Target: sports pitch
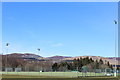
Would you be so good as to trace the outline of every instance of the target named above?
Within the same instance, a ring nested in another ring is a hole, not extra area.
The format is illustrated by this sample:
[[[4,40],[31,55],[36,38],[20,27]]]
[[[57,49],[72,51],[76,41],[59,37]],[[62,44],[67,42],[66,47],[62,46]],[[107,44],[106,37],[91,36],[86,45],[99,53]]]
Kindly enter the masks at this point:
[[[117,78],[113,77],[86,77],[72,78],[64,78],[60,77],[62,78],[57,77],[53,77],[39,76],[33,76],[19,75],[10,75],[6,74],[2,76],[2,80],[119,80],[118,76]]]
[[[3,72],[2,76],[2,80],[119,80],[119,77],[116,78],[112,76],[111,77],[109,76],[110,77],[104,76],[103,77],[104,73],[87,73],[86,76],[90,76],[89,77],[85,77],[85,75],[85,74],[78,72]]]
[[[95,73],[91,72],[90,74],[90,72],[86,73],[76,72],[3,72],[4,75],[7,75],[5,74],[10,75],[20,75],[33,76],[40,76],[53,77],[60,77],[64,78],[62,77],[67,78],[74,78],[84,76],[103,76],[106,74],[104,73]]]

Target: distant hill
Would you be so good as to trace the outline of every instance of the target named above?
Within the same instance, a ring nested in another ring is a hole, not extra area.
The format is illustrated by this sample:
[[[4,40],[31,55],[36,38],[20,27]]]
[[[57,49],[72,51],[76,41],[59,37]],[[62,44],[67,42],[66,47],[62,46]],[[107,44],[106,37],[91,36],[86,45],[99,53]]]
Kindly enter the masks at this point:
[[[59,55],[50,57],[44,57],[31,53],[23,53],[25,54],[19,53],[10,53],[12,54],[7,54],[7,56],[13,56],[17,58],[17,57],[20,58],[24,59],[28,59],[41,60],[41,61],[46,60],[50,60],[54,62],[66,61],[70,62],[68,61],[73,61],[75,59],[88,57],[93,59],[95,62],[95,60],[99,60],[101,59],[105,62],[103,63],[107,63],[109,60],[110,64],[113,64],[114,66],[115,62],[115,57],[108,57],[94,56],[79,56],[75,57],[63,56],[57,56]],[[119,60],[120,62],[120,58],[117,58],[117,65]]]
[[[32,59],[43,58],[40,56],[35,54],[27,53],[22,53],[24,54],[20,53],[13,53],[11,54],[7,54],[7,56],[12,56],[25,59],[30,59],[28,58]]]
[[[110,64],[114,65],[115,63],[115,57],[107,57],[95,56],[79,56],[70,58],[65,58],[63,59],[67,61],[76,59],[80,58],[78,59],[88,57],[93,59],[95,61],[96,60],[100,60],[101,59],[105,62],[103,63],[107,63],[109,60]],[[117,64],[119,64],[118,61],[120,61],[120,58],[117,58]]]
[[[54,60],[58,60],[67,58],[71,58],[73,57],[61,56],[53,56],[51,57],[47,57],[46,59]]]

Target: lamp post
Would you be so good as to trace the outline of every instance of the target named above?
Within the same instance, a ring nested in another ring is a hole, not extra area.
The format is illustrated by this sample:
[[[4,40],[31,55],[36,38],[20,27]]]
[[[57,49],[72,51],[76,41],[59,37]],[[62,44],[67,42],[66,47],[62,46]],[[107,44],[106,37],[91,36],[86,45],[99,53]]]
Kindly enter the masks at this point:
[[[7,47],[6,53],[8,53],[8,48],[10,44],[8,43],[6,43],[6,49]]]
[[[117,28],[116,30],[117,26],[116,28],[117,22],[118,21],[114,20],[115,28],[115,66],[114,77],[118,76],[117,75],[117,69],[116,71],[117,67],[117,58],[116,60],[117,56]]]
[[[39,68],[39,63],[38,62],[40,61],[37,61],[37,67],[38,71],[39,69],[38,66]],[[40,48],[36,49],[38,50],[38,56],[40,52]]]
[[[8,63],[7,58],[8,48],[10,44],[8,43],[6,43],[6,64],[5,67],[7,72],[7,70],[8,64],[7,66]]]
[[[36,49],[38,50],[38,55],[40,51],[40,48]]]

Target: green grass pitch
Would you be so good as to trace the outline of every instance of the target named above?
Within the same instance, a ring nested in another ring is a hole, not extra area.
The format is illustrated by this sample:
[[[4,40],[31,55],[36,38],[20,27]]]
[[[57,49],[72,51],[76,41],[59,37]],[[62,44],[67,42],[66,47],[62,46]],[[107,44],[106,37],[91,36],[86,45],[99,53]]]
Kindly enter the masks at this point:
[[[80,76],[85,75],[79,72],[3,72],[2,79],[3,80],[119,80],[119,77],[116,77],[116,78],[112,76],[110,77],[102,76],[105,74],[101,73],[95,73],[97,74],[93,73],[87,73],[87,76],[91,76],[89,77],[82,77]],[[78,77],[79,76],[81,77]]]

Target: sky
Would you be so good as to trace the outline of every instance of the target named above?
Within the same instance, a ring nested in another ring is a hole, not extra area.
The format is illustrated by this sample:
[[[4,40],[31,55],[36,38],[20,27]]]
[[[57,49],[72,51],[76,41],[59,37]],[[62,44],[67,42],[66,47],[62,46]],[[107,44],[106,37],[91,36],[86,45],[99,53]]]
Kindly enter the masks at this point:
[[[41,56],[45,57],[58,55],[65,56],[94,56],[98,56],[111,57],[115,56],[115,30],[116,26],[113,21],[115,20],[113,19],[118,19],[118,11],[117,13],[118,8],[117,3],[113,2],[9,2],[3,2],[2,7],[2,32],[3,50],[3,54],[10,53],[31,53],[38,54]],[[10,45],[7,49],[5,45],[7,43],[11,44]],[[40,48],[40,52],[37,51],[38,48]]]

